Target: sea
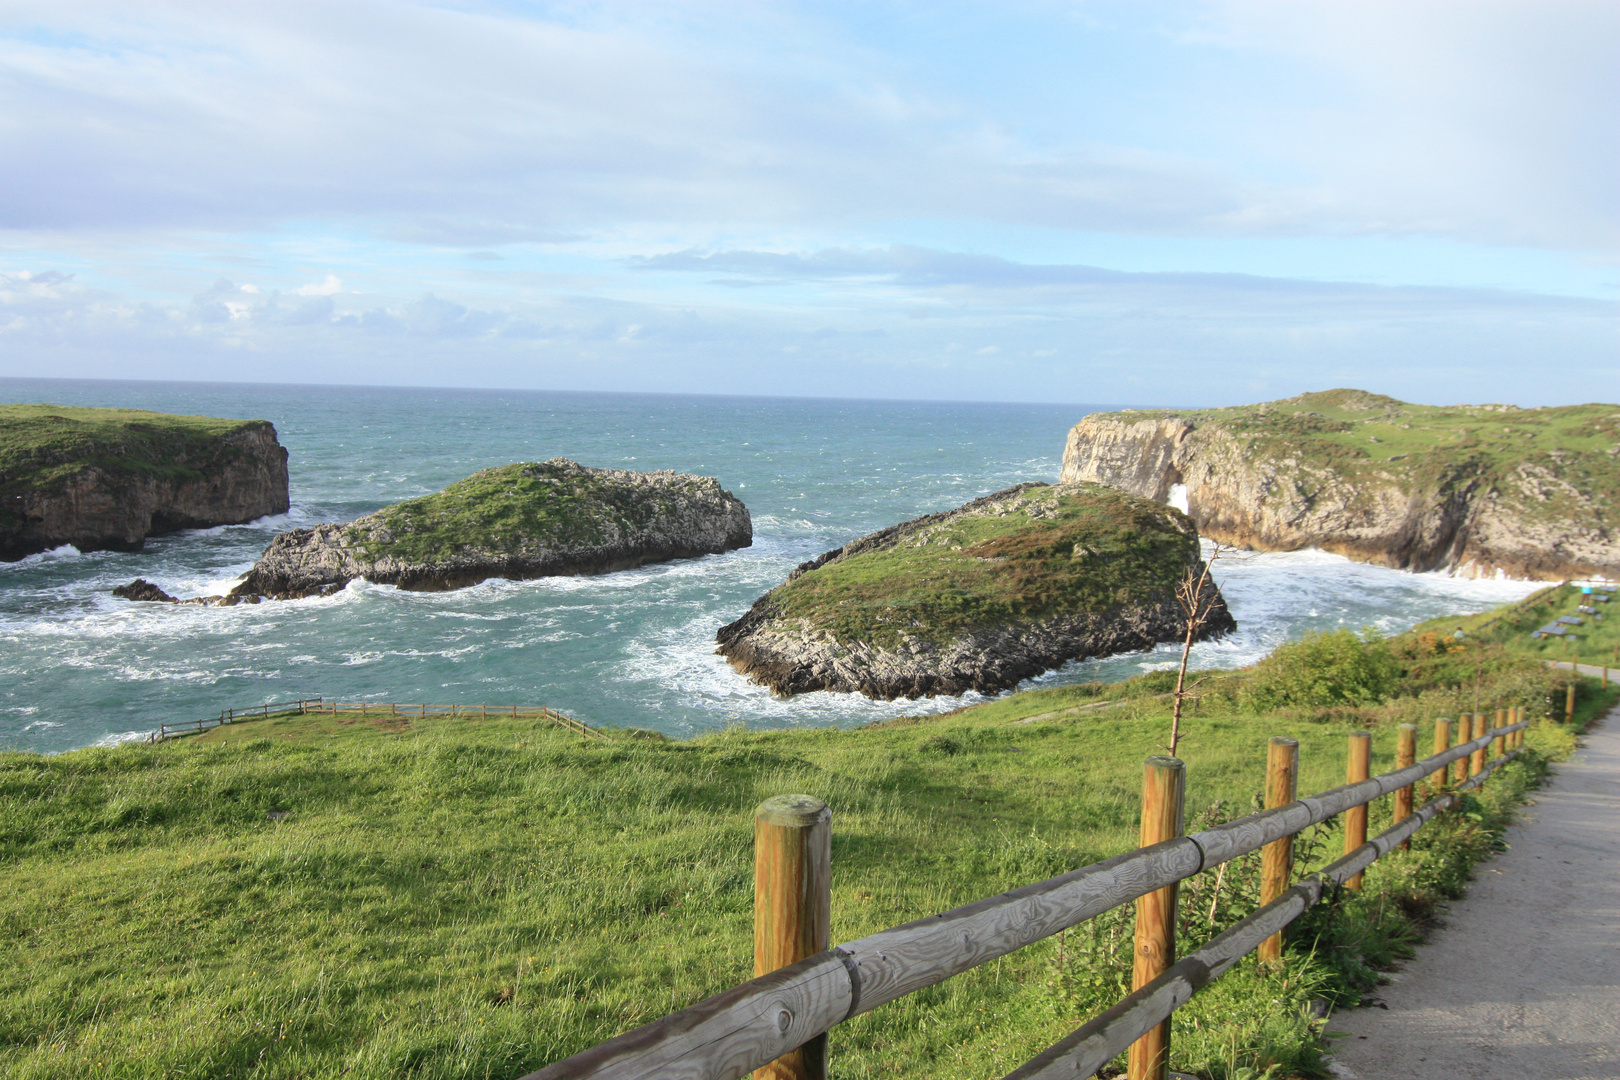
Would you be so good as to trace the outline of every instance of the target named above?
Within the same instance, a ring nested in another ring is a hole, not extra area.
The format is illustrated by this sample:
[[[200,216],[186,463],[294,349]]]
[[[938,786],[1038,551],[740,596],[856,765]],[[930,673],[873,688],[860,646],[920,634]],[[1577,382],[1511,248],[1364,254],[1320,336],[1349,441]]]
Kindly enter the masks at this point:
[[[967,403],[446,389],[0,379],[0,401],[131,408],[272,421],[290,455],[291,512],[253,522],[152,538],[139,553],[80,552],[68,546],[0,566],[0,748],[48,753],[146,738],[160,724],[216,716],[220,711],[317,696],[351,702],[550,706],[591,724],[644,728],[679,738],[726,728],[847,727],[902,715],[940,712],[983,700],[979,695],[885,702],[828,691],[778,699],[715,656],[714,634],[803,561],[874,530],[1026,481],[1057,479],[1067,429],[1101,405]],[[112,588],[143,576],[177,597],[224,593],[281,530],[349,520],[400,500],[435,491],[484,467],[557,457],[605,467],[677,470],[716,477],[751,509],[755,541],[748,549],[598,576],[488,582],[449,593],[413,593],[357,581],[330,598],[219,607],[131,603],[112,597]],[[1318,550],[1221,559],[1216,574],[1240,629],[1233,635],[1194,647],[1193,667],[1244,665],[1307,631],[1349,626],[1395,633],[1427,618],[1473,612],[1529,595],[1537,583],[1408,573],[1360,564]],[[1077,662],[1023,683],[1025,688],[1121,678],[1176,665],[1179,645]]]

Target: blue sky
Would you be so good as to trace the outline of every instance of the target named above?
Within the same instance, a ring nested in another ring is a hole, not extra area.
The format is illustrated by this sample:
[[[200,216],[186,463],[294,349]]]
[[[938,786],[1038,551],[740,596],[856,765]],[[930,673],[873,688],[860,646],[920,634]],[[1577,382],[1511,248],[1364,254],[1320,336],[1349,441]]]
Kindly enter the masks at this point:
[[[1616,400],[1620,336],[1619,5],[1599,2],[795,4],[72,3],[0,3],[0,374],[1163,404],[1229,404],[1349,384],[1423,402]]]

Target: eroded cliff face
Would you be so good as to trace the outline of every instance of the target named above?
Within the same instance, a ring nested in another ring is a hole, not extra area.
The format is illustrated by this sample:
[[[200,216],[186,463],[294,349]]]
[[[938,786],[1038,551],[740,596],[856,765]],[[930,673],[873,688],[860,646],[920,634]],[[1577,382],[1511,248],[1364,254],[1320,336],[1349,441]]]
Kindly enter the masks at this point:
[[[1536,440],[1532,411],[1495,406],[1471,407],[1481,423],[1402,453],[1379,454],[1386,444],[1421,433],[1432,410],[1362,394],[1359,410],[1354,392],[1339,391],[1239,410],[1208,410],[1184,415],[1092,414],[1070,430],[1061,479],[1104,484],[1164,502],[1175,484],[1185,485],[1187,510],[1204,537],[1255,551],[1289,551],[1314,546],[1361,561],[1416,571],[1447,570],[1470,576],[1497,575],[1546,580],[1601,574],[1620,578],[1620,543],[1611,524],[1618,443],[1597,452],[1574,453]],[[1507,448],[1482,443],[1476,429],[1496,422],[1494,410],[1513,414],[1502,427]]]
[[[195,438],[179,441],[172,455],[154,451],[149,444],[120,455],[115,447],[78,466],[69,453],[36,455],[30,463],[44,479],[33,480],[24,472],[6,478],[10,489],[0,510],[0,559],[11,561],[68,543],[82,550],[139,550],[146,538],[185,529],[240,524],[289,510],[287,451],[280,445],[272,423],[250,420],[199,445]]]

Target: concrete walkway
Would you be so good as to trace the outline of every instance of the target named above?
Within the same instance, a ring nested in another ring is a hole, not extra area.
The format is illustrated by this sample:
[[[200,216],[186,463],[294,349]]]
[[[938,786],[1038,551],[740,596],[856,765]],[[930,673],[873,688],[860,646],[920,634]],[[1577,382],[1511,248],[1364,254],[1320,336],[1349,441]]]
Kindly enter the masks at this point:
[[[1351,1034],[1334,1042],[1338,1076],[1373,1080],[1620,1080],[1620,709],[1589,730],[1584,748],[1564,764],[1507,835],[1511,850],[1479,867],[1465,899],[1452,905],[1444,923],[1389,985],[1373,993],[1388,1006],[1341,1011],[1331,1018],[1329,1030]]]

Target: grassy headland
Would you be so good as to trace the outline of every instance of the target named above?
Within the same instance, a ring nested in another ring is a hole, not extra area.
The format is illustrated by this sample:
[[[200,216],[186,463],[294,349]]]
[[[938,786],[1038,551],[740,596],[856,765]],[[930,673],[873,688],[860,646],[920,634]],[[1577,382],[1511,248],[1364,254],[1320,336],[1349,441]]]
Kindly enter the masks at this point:
[[[513,1077],[748,978],[751,973],[751,809],[768,795],[808,791],[833,806],[833,940],[841,941],[1080,866],[1134,846],[1141,763],[1166,736],[1165,675],[1019,694],[943,717],[892,722],[855,731],[730,731],[680,743],[627,730],[608,743],[585,742],[550,724],[499,720],[364,721],[356,716],[275,719],[217,729],[199,738],[54,755],[0,754],[0,1072],[13,1076]],[[1315,639],[1309,672],[1287,651],[1248,673],[1210,681],[1188,724],[1189,828],[1250,812],[1261,786],[1268,735],[1300,738],[1303,792],[1341,783],[1346,732],[1371,728],[1376,770],[1392,765],[1396,723],[1513,702],[1544,712],[1562,702],[1561,675],[1499,651],[1403,638],[1392,647],[1342,634]],[[1310,917],[1278,973],[1246,963],[1177,1014],[1176,1067],[1220,1079],[1277,1064],[1276,1076],[1320,1076],[1320,1026],[1305,1008],[1314,996],[1353,1002],[1420,932],[1423,919],[1496,844],[1514,797],[1573,742],[1564,727],[1532,731],[1530,755],[1501,772],[1483,794],[1369,871],[1367,891]],[[1117,997],[1129,976],[1129,913],[1122,911],[837,1027],[830,1046],[838,1075],[976,1077],[1003,1074]],[[1184,948],[1252,909],[1257,868],[1252,857],[1184,887]],[[1340,841],[1326,825],[1301,842],[1307,865],[1334,858]],[[1582,716],[1613,703],[1585,684]]]
[[[201,477],[244,454],[243,448],[219,438],[263,422],[168,414],[139,410],[77,407],[42,404],[0,404],[0,500],[34,490],[49,490],[68,477],[92,466],[113,475],[150,475],[184,480]]]
[[[1620,405],[1599,404],[1523,409],[1509,405],[1423,406],[1364,391],[1340,389],[1255,405],[1189,411],[1137,410],[1111,414],[1127,421],[1180,415],[1199,423],[1216,423],[1245,442],[1257,456],[1286,456],[1307,467],[1319,466],[1341,472],[1363,466],[1384,471],[1391,462],[1403,463],[1398,474],[1415,488],[1433,487],[1454,475],[1461,462],[1480,475],[1502,481],[1514,469],[1553,467],[1560,478],[1546,484],[1535,504],[1550,520],[1584,519],[1594,502],[1610,508],[1620,506],[1620,468],[1615,455],[1620,442]]]
[[[180,529],[243,522],[288,509],[286,451],[280,447],[269,422],[172,415],[143,411],[26,404],[0,406],[0,559],[13,560],[69,542],[90,549],[137,550],[148,535]]]

